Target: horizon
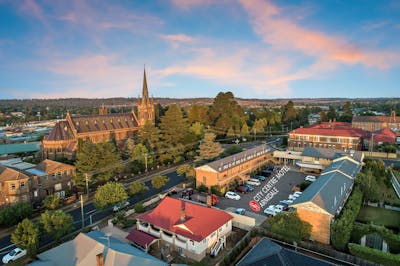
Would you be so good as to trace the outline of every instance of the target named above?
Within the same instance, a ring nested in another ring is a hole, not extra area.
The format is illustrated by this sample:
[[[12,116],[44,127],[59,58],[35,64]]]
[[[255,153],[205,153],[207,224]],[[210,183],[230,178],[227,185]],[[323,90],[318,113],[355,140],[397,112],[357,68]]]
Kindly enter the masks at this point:
[[[364,2],[363,6],[353,2],[343,1],[289,1],[237,0],[214,1],[208,0],[178,0],[145,2],[137,1],[94,2],[90,1],[52,2],[37,0],[11,1],[0,0],[0,22],[8,27],[0,27],[0,100],[25,99],[90,99],[135,98],[141,94],[144,64],[146,69],[149,94],[159,98],[184,99],[213,98],[221,91],[230,91],[239,99],[268,100],[299,99],[356,99],[399,98],[400,70],[400,2],[392,0]]]

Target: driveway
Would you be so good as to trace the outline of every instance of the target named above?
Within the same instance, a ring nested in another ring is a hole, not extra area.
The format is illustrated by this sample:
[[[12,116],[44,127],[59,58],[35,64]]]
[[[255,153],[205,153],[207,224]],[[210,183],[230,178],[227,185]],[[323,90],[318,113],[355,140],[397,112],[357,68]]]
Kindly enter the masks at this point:
[[[230,207],[238,208],[242,208],[246,209],[246,212],[251,212],[258,213],[249,208],[249,203],[251,200],[255,200],[260,203],[260,200],[264,200],[259,213],[257,214],[262,214],[264,209],[265,209],[270,205],[279,203],[279,201],[288,199],[288,195],[292,193],[292,190],[294,186],[303,182],[306,175],[298,171],[298,169],[291,169],[280,177],[277,183],[269,189],[263,188],[267,184],[269,180],[273,179],[276,175],[276,173],[272,175],[264,181],[261,182],[261,186],[255,187],[255,191],[243,194],[239,193],[242,198],[238,201],[224,198],[219,198],[219,201],[216,206],[221,209],[226,209]],[[271,194],[271,198],[266,198],[266,193],[262,191],[268,191],[266,192],[275,191]]]

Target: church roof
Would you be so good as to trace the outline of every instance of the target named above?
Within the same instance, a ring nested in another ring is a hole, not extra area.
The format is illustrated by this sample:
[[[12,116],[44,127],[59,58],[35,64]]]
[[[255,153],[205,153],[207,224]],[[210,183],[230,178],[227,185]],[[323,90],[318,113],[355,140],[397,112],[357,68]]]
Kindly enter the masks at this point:
[[[139,126],[135,116],[131,113],[112,113],[114,114],[96,115],[75,116],[71,116],[71,120],[78,134],[79,133],[84,133],[93,132],[114,130],[121,129],[131,129]]]
[[[75,139],[75,138],[72,131],[70,126],[69,126],[68,122],[64,120],[65,121],[61,121],[57,122],[51,131],[48,137],[47,136],[47,140],[55,141],[62,140],[71,140]]]

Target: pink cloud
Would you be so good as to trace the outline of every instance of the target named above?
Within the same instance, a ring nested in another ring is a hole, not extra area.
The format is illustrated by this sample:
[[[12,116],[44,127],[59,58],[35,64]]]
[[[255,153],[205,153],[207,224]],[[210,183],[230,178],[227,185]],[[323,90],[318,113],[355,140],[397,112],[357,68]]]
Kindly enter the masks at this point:
[[[26,14],[27,14],[39,20],[44,21],[44,17],[43,12],[41,8],[35,1],[36,0],[24,0],[20,6],[20,10]]]
[[[389,52],[371,51],[357,47],[348,42],[345,38],[330,35],[317,31],[308,29],[286,18],[281,9],[268,1],[254,0],[240,0],[240,2],[249,15],[250,21],[253,26],[254,31],[267,43],[273,46],[273,48],[279,50],[283,49],[301,52],[318,60],[327,59],[331,60],[333,64],[341,63],[346,64],[360,64],[371,67],[386,68],[398,63],[399,55]]]
[[[173,34],[165,35],[163,34],[159,36],[168,42],[173,48],[177,48],[182,44],[189,43],[194,41],[194,38],[184,34]]]

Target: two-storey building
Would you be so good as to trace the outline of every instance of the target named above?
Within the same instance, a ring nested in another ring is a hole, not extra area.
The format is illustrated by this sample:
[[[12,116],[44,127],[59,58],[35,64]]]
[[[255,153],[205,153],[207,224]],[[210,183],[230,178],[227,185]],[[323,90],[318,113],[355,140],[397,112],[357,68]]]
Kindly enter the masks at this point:
[[[14,204],[20,202],[30,202],[30,177],[27,175],[17,170],[1,165],[0,166],[0,205],[5,205]]]

